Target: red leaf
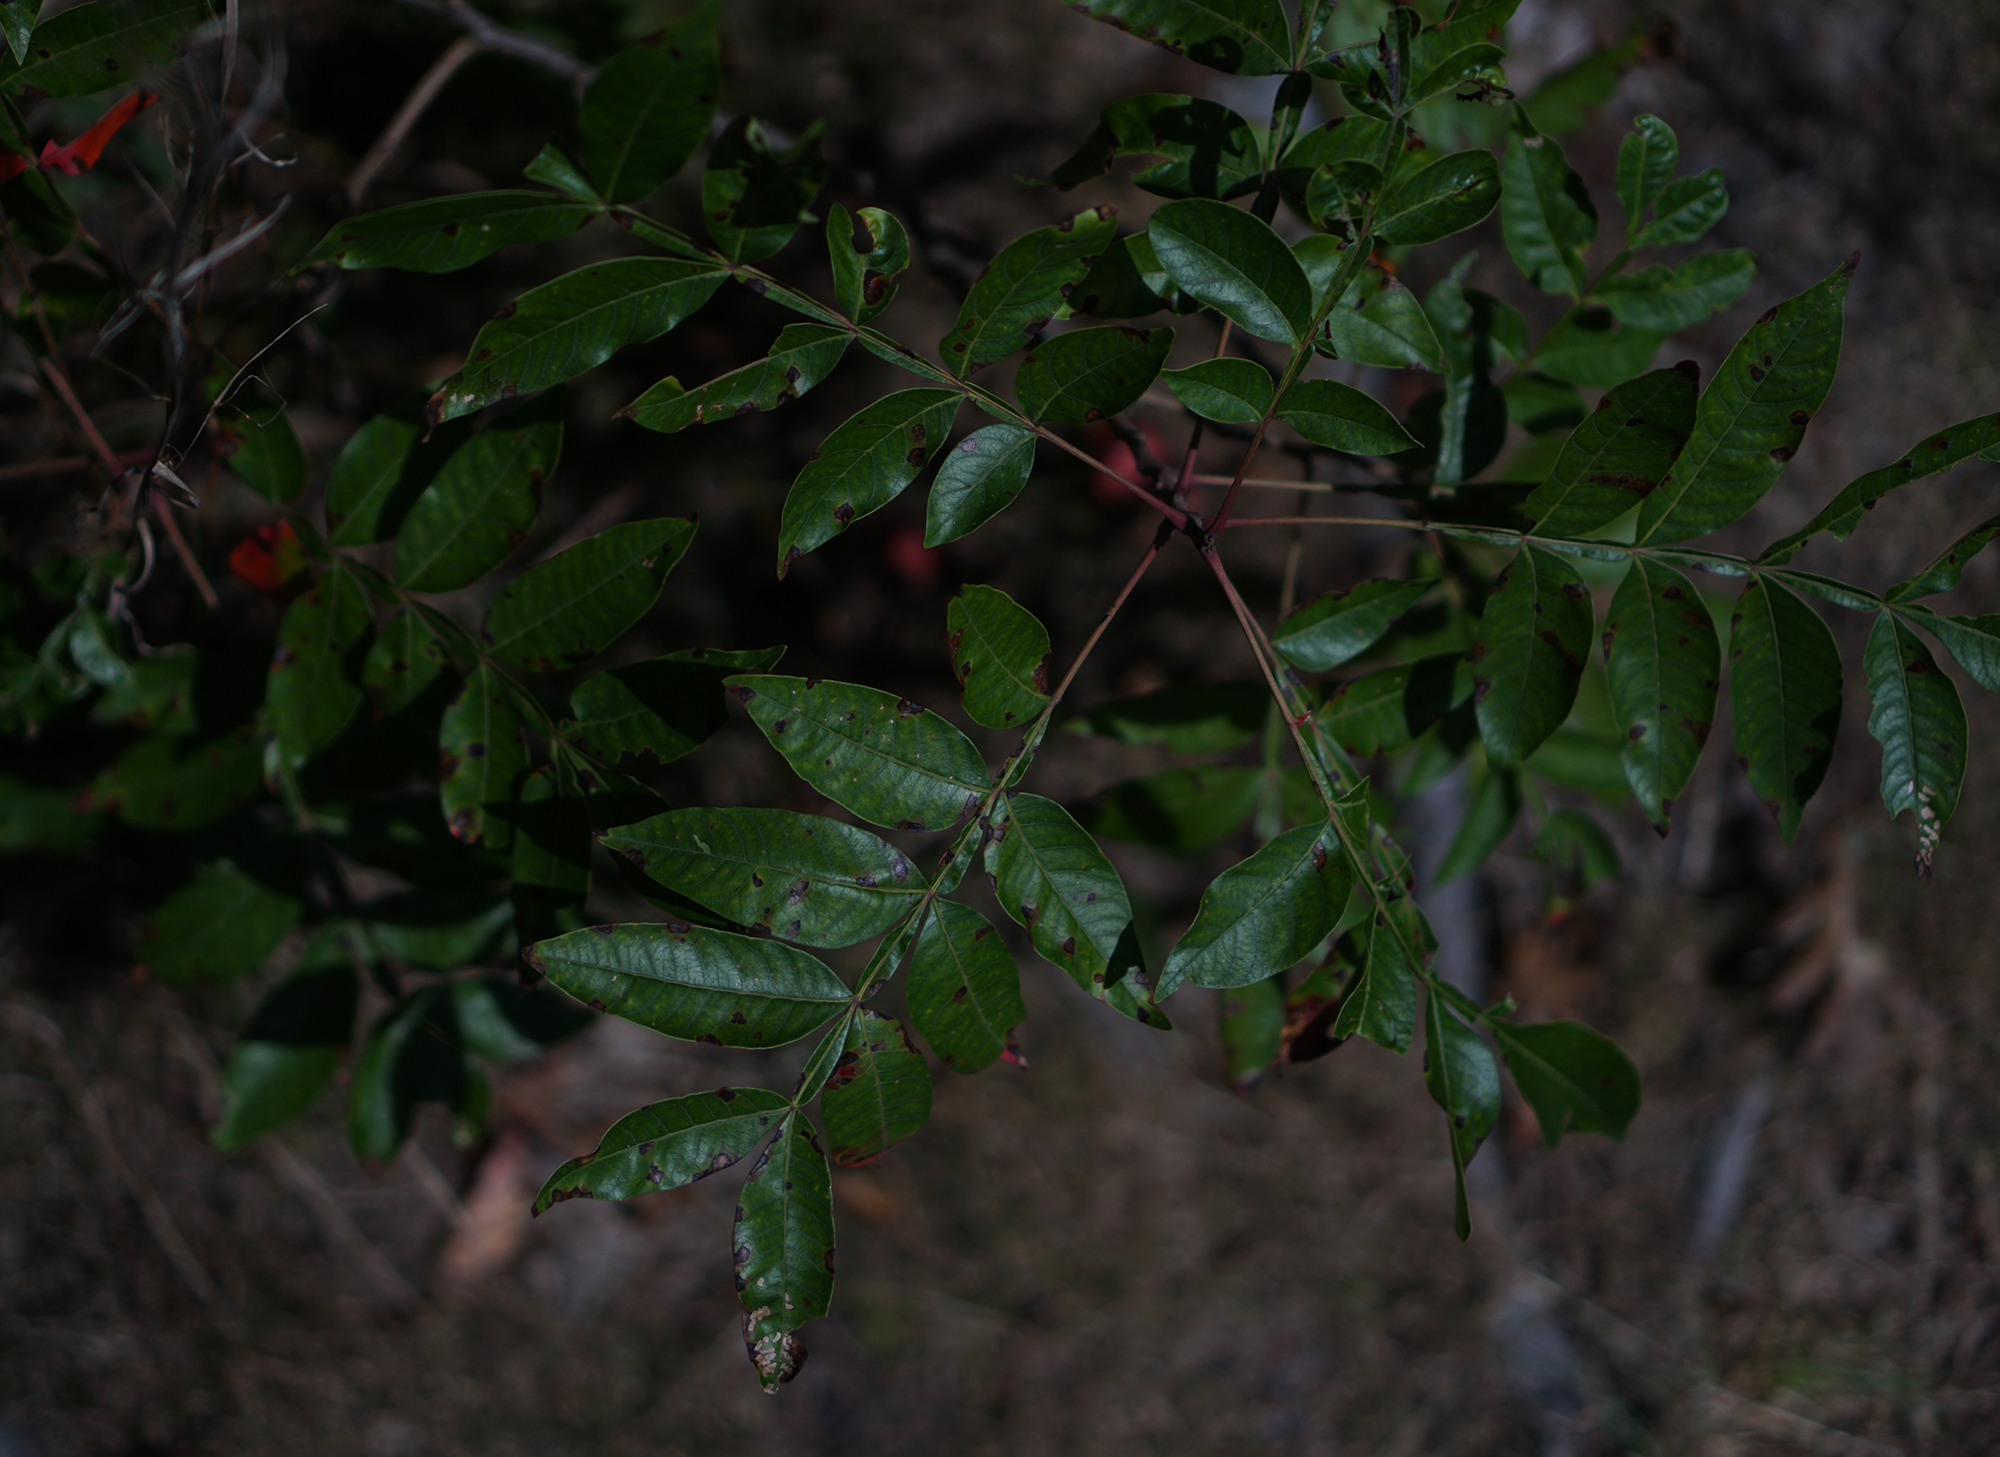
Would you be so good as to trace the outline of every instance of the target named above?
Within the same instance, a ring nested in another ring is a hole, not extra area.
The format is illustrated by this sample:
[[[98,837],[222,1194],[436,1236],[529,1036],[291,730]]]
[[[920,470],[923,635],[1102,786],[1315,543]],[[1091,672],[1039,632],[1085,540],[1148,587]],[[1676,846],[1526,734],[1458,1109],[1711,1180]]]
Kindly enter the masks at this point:
[[[230,554],[229,567],[232,574],[257,590],[271,596],[283,596],[308,568],[305,553],[291,524],[286,520],[257,529],[239,543]]]
[[[58,147],[53,141],[45,143],[40,159],[43,168],[74,176],[96,164],[112,136],[138,113],[158,100],[157,93],[138,91],[123,98],[72,143]]]

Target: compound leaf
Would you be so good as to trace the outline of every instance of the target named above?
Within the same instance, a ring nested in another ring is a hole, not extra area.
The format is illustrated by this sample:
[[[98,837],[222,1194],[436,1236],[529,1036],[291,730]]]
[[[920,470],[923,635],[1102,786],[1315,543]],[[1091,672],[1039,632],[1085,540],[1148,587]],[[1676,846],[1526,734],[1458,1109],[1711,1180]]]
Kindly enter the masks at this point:
[[[849,1001],[848,989],[823,962],[783,942],[669,921],[665,923],[590,927],[536,943],[524,953],[529,965],[578,1001],[671,1037],[738,1047],[769,1048],[792,1042],[832,1019]]]
[[[1695,417],[1699,369],[1689,360],[1670,369],[1656,370],[1608,391],[1594,412],[1573,430],[1548,476],[1522,505],[1539,535],[1571,536],[1593,531],[1615,520],[1665,480],[1687,443]]]
[[[533,524],[539,509],[540,488],[556,467],[562,439],[559,396],[533,405],[513,422],[470,437],[451,454],[403,519],[395,540],[394,567],[396,582],[414,592],[446,592],[471,584],[505,560]]]
[[[1637,538],[1641,543],[1678,541],[1727,526],[1763,498],[1796,450],[1832,383],[1841,347],[1843,303],[1859,257],[1857,253],[1825,280],[1764,314],[1733,348],[1698,404],[1693,432],[1669,479],[1642,504]]]
[[[900,1022],[864,1008],[849,1022],[846,1041],[822,1092],[821,1108],[834,1162],[845,1168],[868,1164],[888,1148],[917,1132],[931,1115],[932,1089],[928,1067]]]
[[[633,257],[595,263],[560,276],[521,295],[487,322],[474,338],[466,365],[440,385],[427,404],[427,417],[433,425],[472,413],[494,402],[559,384],[602,363],[624,346],[660,337],[706,303],[728,274],[712,263],[657,257]]]
[[[1791,591],[1767,577],[1757,576],[1746,586],[1733,617],[1730,650],[1735,722],[1735,745],[1754,792],[1773,813],[1787,842],[1796,834],[1804,806],[1824,778],[1840,723],[1842,673],[1837,644],[1819,615]]]
[[[1966,767],[1967,719],[1955,685],[1940,671],[1924,643],[1892,613],[1881,614],[1870,634],[1863,659],[1873,705],[1868,728],[1883,750],[1881,791],[1892,820],[1906,810],[1914,810],[1918,834],[1917,868],[1927,881],[1943,829],[1955,810]]]
[[[694,519],[669,518],[626,523],[599,533],[528,569],[502,589],[490,605],[480,636],[492,658],[517,668],[551,671],[569,667],[604,650],[644,615],[657,600],[665,579],[693,539],[697,524]]]
[[[1106,206],[1083,211],[1063,222],[1033,230],[1005,246],[971,287],[954,325],[939,344],[947,368],[961,378],[1026,346],[1064,303],[1070,290],[1084,279],[1095,259],[1115,242],[1114,211]]]
[[[1050,658],[1050,640],[1040,621],[1002,592],[983,585],[969,585],[949,602],[947,620],[953,671],[961,686],[964,709],[975,722],[994,728],[1018,726],[1039,715],[1049,701],[1047,671]]]
[[[794,1111],[780,1125],[777,1137],[757,1162],[742,1191],[734,1225],[733,1248],[746,1349],[764,1389],[771,1392],[794,1377],[807,1356],[797,1328],[828,1312],[834,1280],[835,1252],[830,1172],[823,1148],[805,1115]]]
[[[1116,871],[1088,833],[1059,804],[1034,794],[1015,794],[994,809],[994,828],[986,849],[986,866],[1003,909],[1028,929],[1037,954],[1069,974],[1083,988],[1099,998],[1128,969],[1115,956],[1132,920],[1129,898]]]
[[[831,433],[793,483],[785,503],[780,527],[778,575],[783,578],[796,558],[842,533],[854,522],[894,500],[909,485],[946,438],[961,397],[955,390],[915,388],[892,393],[862,410]]]
[[[1692,583],[1665,563],[1638,558],[1621,583],[1611,603],[1603,637],[1611,701],[1624,741],[1620,757],[1627,780],[1644,813],[1663,834],[1668,826],[1672,803],[1688,783],[1713,722],[1720,676],[1720,647],[1711,615]]]
[[[978,911],[955,902],[935,902],[914,947],[909,967],[907,997],[913,1023],[947,1067],[962,1073],[978,1072],[1003,1055],[1011,1044],[1012,1031],[1027,1017],[1014,958],[994,926]]]
[[[1588,592],[1573,566],[1559,556],[1526,544],[1497,579],[1489,595],[1473,660],[1477,720],[1490,757],[1497,767],[1517,767],[1565,722],[1575,698],[1591,639],[1593,613]]]
[[[1172,328],[1139,331],[1114,324],[1066,332],[1036,345],[1023,362],[1016,377],[1016,393],[1027,416],[1035,422],[1077,424],[1118,415],[1137,401],[1158,375],[1176,336]]]
[[[902,830],[944,829],[958,821],[989,792],[992,782],[978,750],[957,728],[913,701],[860,685],[778,675],[738,675],[727,680],[727,686],[795,771],[818,791],[871,823]]]
[[[1312,287],[1294,254],[1268,224],[1242,210],[1209,199],[1190,199],[1168,203],[1153,214],[1147,236],[1158,260],[1182,292],[1215,309],[1255,336],[1296,346],[1306,335],[1312,321]]]
[[[882,933],[903,919],[926,889],[925,879],[902,851],[862,829],[827,818],[773,808],[695,808],[671,811],[600,836],[606,847],[640,864],[652,879],[735,922],[791,942],[820,947],[844,947]]]
[[[1009,423],[996,423],[972,432],[957,443],[945,457],[932,484],[928,500],[924,546],[937,547],[968,534],[1014,501],[1028,481],[1034,464],[1037,434],[1029,428]]]
[[[654,1103],[624,1116],[607,1130],[591,1154],[562,1163],[542,1184],[531,1210],[537,1216],[560,1202],[576,1198],[620,1200],[641,1194],[683,1187],[729,1167],[749,1153],[783,1115],[788,1105],[783,1095],[759,1088],[726,1087]]]
[[[1566,1020],[1520,1025],[1495,1020],[1489,1023],[1517,1089],[1535,1113],[1547,1145],[1555,1148],[1564,1132],[1598,1132],[1622,1139],[1641,1102],[1638,1074],[1629,1057],[1615,1043],[1581,1022]]]
[[[1432,579],[1414,581],[1370,580],[1342,593],[1323,595],[1292,613],[1279,624],[1271,640],[1285,661],[1309,672],[1326,672],[1363,654],[1387,633],[1391,625],[1437,584]]]
[[[1164,999],[1184,981],[1211,988],[1233,988],[1265,980],[1293,966],[1311,952],[1331,930],[1352,889],[1353,869],[1330,821],[1285,830],[1246,859],[1222,873],[1205,889],[1194,922],[1174,947],[1161,974],[1156,996]]]
[[[409,203],[347,220],[335,226],[294,268],[330,261],[345,269],[388,267],[437,274],[460,270],[509,245],[551,242],[572,234],[603,210],[598,206],[550,193],[522,189],[464,194]]]
[[[1417,448],[1417,442],[1387,408],[1361,390],[1330,380],[1316,379],[1295,382],[1279,401],[1276,416],[1313,443],[1352,454],[1386,456]]]

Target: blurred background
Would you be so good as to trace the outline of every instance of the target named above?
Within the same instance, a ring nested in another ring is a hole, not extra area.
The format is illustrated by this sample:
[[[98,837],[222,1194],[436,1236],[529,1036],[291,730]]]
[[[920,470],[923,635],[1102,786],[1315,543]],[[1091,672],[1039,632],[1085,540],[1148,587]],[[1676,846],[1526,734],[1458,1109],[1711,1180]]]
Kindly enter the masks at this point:
[[[263,983],[188,995],[133,979],[133,943],[161,892],[185,872],[138,838],[0,863],[0,1454],[1985,1453],[2000,1450],[2000,784],[1993,754],[1976,751],[1933,883],[1912,873],[1915,830],[1884,821],[1864,696],[1852,676],[1835,766],[1794,844],[1781,841],[1720,743],[1658,841],[1633,812],[1615,822],[1625,873],[1552,921],[1540,868],[1509,853],[1431,898],[1448,956],[1532,1017],[1579,1016],[1618,1037],[1644,1077],[1646,1105],[1623,1143],[1576,1137],[1547,1150],[1513,1101],[1474,1167],[1474,1236],[1451,1237],[1452,1181],[1416,1063],[1358,1043],[1239,1092],[1225,1075],[1213,996],[1190,989],[1165,1036],[1125,1022],[1022,949],[1027,1068],[939,1074],[932,1123],[874,1167],[835,1173],[841,1280],[809,1362],[775,1401],[744,1363],[727,1252],[733,1186],[725,1180],[620,1204],[567,1203],[530,1222],[539,1181],[614,1119],[655,1098],[773,1074],[768,1060],[665,1040],[612,1020],[497,1078],[491,1137],[462,1147],[440,1115],[390,1167],[364,1168],[348,1152],[332,1100],[301,1126],[231,1155],[207,1143],[217,1062]],[[1610,219],[1615,148],[1632,116],[1662,114],[1680,133],[1684,168],[1722,166],[1734,204],[1710,244],[1755,250],[1759,276],[1734,308],[1674,343],[1709,372],[1762,311],[1861,249],[1841,374],[1813,433],[1770,498],[1729,534],[1753,550],[1922,433],[2000,405],[2000,8],[1990,0],[1525,0],[1509,76],[1524,95],[1541,77],[1637,28],[1650,38],[1610,100],[1565,145]],[[702,531],[630,657],[692,647],[790,646],[785,668],[951,704],[945,602],[966,581],[1003,587],[1049,624],[1062,663],[1152,534],[1151,518],[1047,450],[1015,509],[959,544],[922,548],[922,486],[774,580],[770,564],[785,485],[835,424],[902,380],[859,355],[785,410],[665,439],[611,415],[667,374],[685,383],[756,358],[787,318],[737,289],[671,336],[623,354],[570,388],[568,438],[528,555],[627,517],[700,512]],[[736,0],[724,9],[725,114],[753,112],[792,136],[825,117],[830,200],[895,209],[912,227],[922,261],[879,323],[926,346],[948,327],[962,290],[995,249],[1024,229],[1112,201],[1138,227],[1155,202],[1123,170],[1067,196],[1019,180],[1047,174],[1107,104],[1143,90],[1206,94],[1253,113],[1272,88],[1219,76],[1043,0]],[[247,8],[246,50],[283,78],[282,140],[230,185],[263,206],[291,199],[267,255],[287,265],[350,209],[350,180],[413,86],[463,31],[445,6],[348,0]],[[503,300],[558,270],[621,249],[615,229],[503,253],[450,277],[349,275],[336,305],[292,334],[267,370],[320,473],[361,419],[410,407]],[[518,181],[520,167],[574,125],[569,83],[525,59],[482,53],[461,68],[368,186],[365,207]],[[1205,572],[1186,551],[1168,552],[1089,662],[1071,702],[1255,675]],[[1935,555],[1994,500],[2000,468],[1976,464],[1902,494],[1811,568],[1885,585]],[[823,807],[740,718],[658,780],[670,803]],[[502,22],[595,61],[680,8],[657,0],[515,0]],[[1211,855],[1111,847],[1155,940],[1154,960],[1240,842]],[[204,615],[186,584],[162,588],[155,618],[210,652],[262,654],[276,609],[239,585]],[[1087,806],[1106,785],[1174,761],[1077,735],[1054,735],[1030,783]],[[66,184],[94,232],[136,249],[157,140]],[[0,484],[9,547],[25,557],[68,541],[83,501],[59,476]],[[1401,532],[1314,536],[1300,597],[1346,586],[1397,561]],[[0,465],[72,450],[56,420],[0,380]],[[246,491],[209,492],[197,549],[217,564],[271,510]],[[230,318],[247,355],[302,311],[268,266]],[[1233,569],[1256,608],[1275,609],[1285,543],[1232,539]],[[107,372],[92,405],[116,447],[145,442],[155,416]],[[1403,832],[1420,863],[1436,863],[1457,812],[1443,797],[1404,807]],[[1469,278],[1530,311],[1493,222]],[[1996,562],[1979,557],[1945,610],[2000,605]],[[87,743],[39,744],[8,772],[57,781]],[[772,266],[824,294],[824,264],[797,242]],[[41,103],[30,121],[69,136],[98,103]],[[1964,684],[1975,747],[2000,734],[1995,705]],[[1458,256],[1420,253],[1405,277],[1420,293]],[[1852,675],[1865,624],[1833,621]],[[1213,351],[1187,319],[1175,364]],[[1157,411],[1157,440],[1178,452],[1185,424]],[[691,222],[685,177],[656,206]],[[603,903],[606,918],[654,917],[642,902]]]

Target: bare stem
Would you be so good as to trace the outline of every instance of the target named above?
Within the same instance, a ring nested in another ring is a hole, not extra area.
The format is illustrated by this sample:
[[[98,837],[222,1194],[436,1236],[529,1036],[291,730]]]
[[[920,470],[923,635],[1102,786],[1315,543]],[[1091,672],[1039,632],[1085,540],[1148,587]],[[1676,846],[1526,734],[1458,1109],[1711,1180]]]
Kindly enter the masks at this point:
[[[406,139],[409,133],[451,78],[469,61],[486,48],[475,34],[456,39],[440,56],[417,83],[388,125],[350,176],[345,188],[349,204],[358,207],[373,181]]]

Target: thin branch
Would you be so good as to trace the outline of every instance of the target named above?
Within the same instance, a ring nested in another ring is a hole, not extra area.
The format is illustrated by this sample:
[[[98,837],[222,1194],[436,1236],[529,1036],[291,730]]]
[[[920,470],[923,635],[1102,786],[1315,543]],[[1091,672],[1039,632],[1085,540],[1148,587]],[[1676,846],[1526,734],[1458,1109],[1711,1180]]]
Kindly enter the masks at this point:
[[[75,472],[99,463],[95,456],[66,456],[9,465],[0,467],[0,482]],[[153,453],[149,450],[130,450],[116,453],[116,459],[121,469],[150,460]]]
[[[420,79],[390,122],[349,178],[345,188],[349,204],[358,207],[375,178],[397,151],[417,122],[456,72],[485,48],[475,35],[466,35],[455,40]]]
[[[408,4],[450,19],[464,28],[481,49],[527,61],[569,81],[580,98],[596,76],[595,69],[550,43],[499,25],[464,0],[404,0]]]

